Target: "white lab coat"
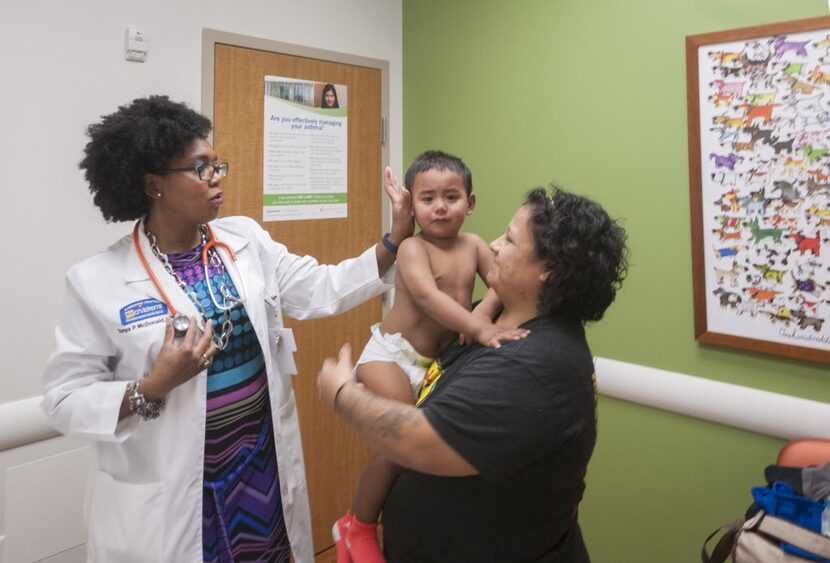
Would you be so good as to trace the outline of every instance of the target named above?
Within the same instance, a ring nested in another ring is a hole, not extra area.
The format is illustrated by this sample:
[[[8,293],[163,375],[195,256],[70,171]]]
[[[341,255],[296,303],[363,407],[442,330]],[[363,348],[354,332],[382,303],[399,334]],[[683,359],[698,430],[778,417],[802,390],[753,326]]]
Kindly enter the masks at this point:
[[[202,489],[206,406],[206,370],[169,393],[161,417],[149,422],[132,415],[118,423],[119,410],[127,383],[150,371],[163,341],[165,313],[125,324],[122,310],[136,312],[135,302],[160,297],[133,248],[131,235],[125,237],[104,251],[74,266],[67,274],[68,300],[56,333],[57,348],[46,367],[43,406],[55,428],[66,435],[93,441],[94,460],[87,491],[88,561],[108,563],[202,562]],[[221,249],[223,261],[244,302],[262,349],[267,370],[284,515],[295,562],[313,562],[311,526],[300,433],[291,379],[295,371],[293,334],[283,326],[283,315],[302,320],[341,313],[391,287],[378,277],[374,246],[358,257],[332,266],[318,264],[313,258],[292,255],[249,218],[231,217],[211,222],[217,240],[227,243],[237,255],[236,263]],[[142,228],[138,228],[143,253],[174,307],[185,315],[198,317],[198,311],[154,256]]]

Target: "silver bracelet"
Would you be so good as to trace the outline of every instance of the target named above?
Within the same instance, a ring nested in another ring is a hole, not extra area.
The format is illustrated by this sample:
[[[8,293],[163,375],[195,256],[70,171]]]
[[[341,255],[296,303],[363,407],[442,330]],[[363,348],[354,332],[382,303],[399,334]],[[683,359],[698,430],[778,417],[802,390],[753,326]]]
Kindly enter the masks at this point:
[[[128,397],[129,404],[131,412],[138,415],[145,420],[153,420],[159,417],[165,403],[164,398],[156,400],[149,400],[138,390],[139,380],[128,382],[126,390]]]

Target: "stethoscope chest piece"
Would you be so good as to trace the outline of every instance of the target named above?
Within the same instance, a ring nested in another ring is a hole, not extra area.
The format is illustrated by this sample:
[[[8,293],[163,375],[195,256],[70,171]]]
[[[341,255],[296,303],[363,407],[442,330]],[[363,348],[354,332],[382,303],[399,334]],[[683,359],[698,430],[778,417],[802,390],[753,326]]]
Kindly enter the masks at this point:
[[[181,337],[185,335],[190,325],[191,319],[184,315],[180,314],[176,314],[173,319],[172,323],[174,331],[174,335],[177,337]]]

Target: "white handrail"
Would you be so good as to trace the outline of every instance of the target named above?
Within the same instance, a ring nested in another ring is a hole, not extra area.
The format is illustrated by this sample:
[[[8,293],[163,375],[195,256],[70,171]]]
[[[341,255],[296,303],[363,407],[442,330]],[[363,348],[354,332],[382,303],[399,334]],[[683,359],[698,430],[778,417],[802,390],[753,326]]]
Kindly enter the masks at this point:
[[[51,426],[44,412],[40,406],[41,397],[33,397],[31,398],[0,404],[0,452],[56,437],[60,434]]]
[[[790,396],[649,367],[602,358],[595,358],[598,390],[600,394],[660,409],[787,440],[806,437],[830,439],[830,404]]]
[[[783,439],[809,437],[830,439],[830,404],[790,396],[605,358],[595,358],[598,392],[603,395]],[[58,436],[58,432],[52,428],[40,406],[41,396],[0,404],[0,452]]]

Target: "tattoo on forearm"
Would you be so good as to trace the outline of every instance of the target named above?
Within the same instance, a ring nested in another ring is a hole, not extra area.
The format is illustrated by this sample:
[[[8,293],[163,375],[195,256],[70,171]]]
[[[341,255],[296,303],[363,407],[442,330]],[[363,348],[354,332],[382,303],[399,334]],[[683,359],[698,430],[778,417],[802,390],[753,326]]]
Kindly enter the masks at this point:
[[[415,427],[420,418],[417,409],[412,406],[376,396],[364,390],[355,387],[345,390],[338,402],[341,412],[360,432],[368,434],[375,438],[397,440],[402,439],[405,432]]]

